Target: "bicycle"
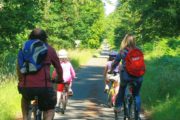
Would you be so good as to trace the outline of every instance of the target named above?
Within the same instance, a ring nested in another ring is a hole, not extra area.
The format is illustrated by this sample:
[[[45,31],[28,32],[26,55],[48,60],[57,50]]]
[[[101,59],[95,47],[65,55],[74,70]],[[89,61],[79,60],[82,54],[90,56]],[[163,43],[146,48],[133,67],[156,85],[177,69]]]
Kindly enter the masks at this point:
[[[28,113],[28,120],[42,120],[43,119],[42,114],[43,113],[39,108],[38,103],[39,105],[39,100],[38,96],[33,97],[35,98],[30,102]],[[56,80],[52,80],[49,82],[57,84],[61,82],[58,81]]]
[[[56,112],[59,112],[60,111],[63,115],[65,112],[68,101],[69,95],[68,94],[69,84],[68,83],[64,83],[64,88],[60,98],[61,100],[59,101],[61,101],[58,108],[56,108]]]
[[[137,110],[136,100],[135,96],[134,89],[136,86],[136,82],[132,82],[128,83],[126,88],[125,93],[123,105],[124,111],[124,120],[141,120],[139,116],[138,109]],[[119,113],[115,112],[115,119],[118,120],[118,114]]]
[[[109,108],[110,106],[110,108],[114,106],[115,102],[115,95],[116,97],[115,90],[115,85],[116,79],[119,79],[119,74],[118,76],[116,72],[116,74],[112,73],[114,74],[109,74],[110,88],[107,92],[108,97],[107,98],[107,104]]]
[[[111,81],[110,79],[110,88],[107,92],[108,97],[107,98],[107,104],[109,108],[113,107],[114,105],[113,97],[115,93],[115,91],[113,87],[114,87],[114,81]]]
[[[41,112],[38,106],[38,101],[39,103],[38,98],[38,96],[35,96],[34,100],[32,100],[29,107],[28,116],[28,120],[32,120],[30,119],[37,120],[42,120],[42,110]]]

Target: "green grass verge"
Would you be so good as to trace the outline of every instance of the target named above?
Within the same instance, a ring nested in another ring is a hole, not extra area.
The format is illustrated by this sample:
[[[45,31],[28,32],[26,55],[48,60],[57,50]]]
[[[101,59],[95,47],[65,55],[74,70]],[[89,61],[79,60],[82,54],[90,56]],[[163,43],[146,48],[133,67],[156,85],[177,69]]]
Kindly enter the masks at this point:
[[[176,38],[177,39],[168,38],[167,39],[163,39],[159,42],[144,45],[145,56],[147,68],[147,71],[145,75],[143,85],[141,90],[142,102],[143,106],[151,112],[151,116],[152,120],[178,120],[180,119],[180,115],[177,115],[177,113],[180,113],[180,108],[177,106],[179,105],[178,101],[180,101],[180,97],[178,97],[180,92],[180,73],[179,75],[180,67],[180,55],[180,39]]]
[[[177,95],[177,96],[165,101],[165,102],[162,103],[152,109],[153,110],[152,117],[153,120],[179,120],[180,118],[180,101],[179,103],[180,98],[180,94]]]
[[[20,101],[21,97],[18,92],[17,89],[17,82],[13,82],[15,81],[13,79],[12,81],[4,84],[1,84],[0,89],[0,96],[1,94],[0,99],[1,102],[0,107],[0,119],[3,120],[13,120],[17,114],[21,111],[20,106]]]

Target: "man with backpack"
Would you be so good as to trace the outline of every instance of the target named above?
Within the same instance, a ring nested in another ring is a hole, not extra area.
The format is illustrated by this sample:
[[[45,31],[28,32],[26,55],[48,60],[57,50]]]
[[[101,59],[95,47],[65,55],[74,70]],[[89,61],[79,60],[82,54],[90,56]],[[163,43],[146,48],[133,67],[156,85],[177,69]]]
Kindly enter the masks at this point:
[[[50,65],[52,64],[56,70],[58,77],[58,82],[63,82],[62,72],[62,68],[59,63],[59,59],[55,51],[47,42],[47,38],[48,38],[45,31],[38,28],[36,28],[31,32],[29,36],[29,40],[24,43],[23,48],[19,51],[18,56],[17,73],[19,81],[18,86],[18,90],[20,94],[22,94],[21,104],[23,117],[23,120],[27,120],[29,106],[31,101],[32,100],[36,97],[38,97],[38,103],[39,109],[43,111],[43,116],[44,120],[52,120],[54,116],[54,108],[56,104],[56,91],[53,89],[51,80],[50,75]]]
[[[115,112],[120,112],[122,108],[122,104],[124,99],[125,90],[128,83],[131,82],[136,82],[136,85],[134,89],[135,90],[136,104],[137,104],[138,112],[140,112],[140,107],[141,103],[140,96],[139,94],[143,79],[143,76],[145,72],[145,66],[143,54],[140,49],[136,47],[135,40],[133,35],[127,34],[122,41],[119,54],[117,56],[115,60],[112,64],[112,69],[111,71],[118,65],[121,60],[122,60],[122,69],[120,73],[121,78],[121,82],[119,92],[117,96],[115,104],[115,109],[114,107]]]

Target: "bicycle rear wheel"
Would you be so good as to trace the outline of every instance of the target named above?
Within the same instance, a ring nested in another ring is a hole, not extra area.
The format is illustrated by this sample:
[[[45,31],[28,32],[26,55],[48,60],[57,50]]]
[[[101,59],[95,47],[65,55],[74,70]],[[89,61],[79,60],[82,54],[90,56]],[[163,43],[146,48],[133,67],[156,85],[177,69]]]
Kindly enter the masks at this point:
[[[128,96],[126,96],[123,103],[124,111],[124,120],[128,119],[129,117],[129,101],[126,97]]]
[[[135,112],[136,108],[136,105],[133,97],[132,96],[129,102],[129,119],[132,120],[136,120],[135,117],[136,110]]]
[[[42,120],[42,112],[38,109],[37,108],[35,117],[36,119],[34,120]]]
[[[36,107],[38,106],[31,105],[28,112],[28,120],[42,120],[42,112]]]
[[[127,110],[123,111],[127,113],[124,113],[125,117],[124,120],[126,120],[127,117],[128,119],[129,120],[140,120],[137,108],[135,99],[132,95],[130,99],[129,98],[126,104],[125,102],[126,106],[125,109]]]
[[[65,112],[68,100],[68,96],[67,93],[62,93],[61,107],[61,113],[64,114]]]

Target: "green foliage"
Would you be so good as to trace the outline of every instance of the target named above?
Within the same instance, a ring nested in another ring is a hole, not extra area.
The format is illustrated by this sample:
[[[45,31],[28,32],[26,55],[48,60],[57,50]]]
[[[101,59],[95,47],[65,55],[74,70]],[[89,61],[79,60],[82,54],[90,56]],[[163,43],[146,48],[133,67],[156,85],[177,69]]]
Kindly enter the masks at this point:
[[[114,34],[110,34],[109,38],[115,39],[114,44],[115,46],[119,45],[120,42],[126,33],[132,33],[136,35],[138,43],[144,44],[146,42],[160,40],[157,38],[176,36],[178,36],[180,31],[180,19],[179,15],[180,7],[180,1],[178,0],[147,0],[143,1],[133,0],[119,0],[119,4],[116,11],[110,16],[108,17],[112,18],[116,18],[112,20],[110,27],[111,26],[115,23],[115,27],[112,28]],[[118,22],[115,21],[118,20]]]
[[[14,74],[15,68],[15,63],[18,50],[20,49],[25,41],[28,40],[28,36],[32,30],[36,27],[40,27],[47,31],[48,35],[48,41],[51,45],[57,49],[65,48],[69,49],[73,49],[75,46],[75,40],[82,40],[81,48],[98,48],[101,42],[102,38],[102,33],[104,30],[104,11],[103,4],[101,0],[97,0],[92,2],[91,0],[49,0],[13,0],[7,1],[9,0],[4,0],[0,2],[0,34],[1,32],[0,41],[0,60],[1,58],[0,64],[1,68],[0,69],[0,74],[4,74],[8,76],[10,74]]]
[[[8,80],[12,78],[14,78],[15,71],[16,61],[16,55],[8,52],[9,51],[5,51],[5,52],[2,53],[4,54],[0,54],[0,59],[1,57],[0,63],[0,67],[1,65],[0,70],[0,83],[5,82],[9,82]]]
[[[146,67],[147,72],[146,72],[142,88],[141,90],[142,102],[145,108],[148,108],[152,113],[152,119],[154,120],[158,120],[162,119],[164,120],[168,120],[173,117],[174,119],[179,119],[180,117],[177,113],[179,113],[180,109],[177,107],[179,103],[177,102],[180,100],[179,95],[180,91],[180,86],[179,81],[180,77],[179,73],[180,69],[178,66],[180,66],[180,56],[179,52],[180,44],[179,45],[180,39],[178,38],[164,38],[159,41],[160,42],[155,42],[150,44],[148,43],[144,45],[145,56],[147,68]],[[173,41],[175,43],[172,43],[172,39]],[[178,117],[174,118],[174,116]]]
[[[1,22],[0,23],[0,30],[1,34],[0,39],[0,54],[5,50],[12,51],[17,51],[22,45],[24,41],[28,39],[28,36],[31,30],[37,27],[44,28],[47,32],[49,37],[49,41],[52,45],[56,45],[57,43],[63,45],[60,47],[70,48],[74,48],[74,40],[82,40],[84,45],[84,47],[98,47],[101,40],[101,36],[103,29],[104,10],[102,1],[100,0],[93,1],[89,0],[52,0],[54,1],[46,0],[22,0],[24,1],[16,0],[10,0],[12,1],[3,0],[0,4],[0,12],[1,16],[0,17]],[[88,46],[88,41],[91,39],[97,41],[97,45],[92,45]]]
[[[17,0],[12,0],[10,1],[4,0],[2,4],[3,5],[0,11],[1,16],[0,17],[1,22],[0,23],[0,28],[1,38],[0,36],[1,50],[17,49],[15,48],[19,47],[16,45],[20,44],[16,40],[15,38],[16,34],[20,34],[26,30],[24,29],[30,29],[34,28],[35,24],[40,21],[42,9],[42,4],[41,0],[35,0],[37,1],[31,0],[25,0],[21,1]]]
[[[180,107],[180,101],[179,103],[180,97],[179,98],[180,94],[177,94],[177,96],[172,98],[172,99],[167,100],[161,104],[160,103],[157,107],[153,108],[153,112],[152,115],[153,113],[152,119],[155,120],[171,120],[171,119],[175,120],[179,120],[180,116],[179,111],[180,113],[180,109],[179,105]]]

